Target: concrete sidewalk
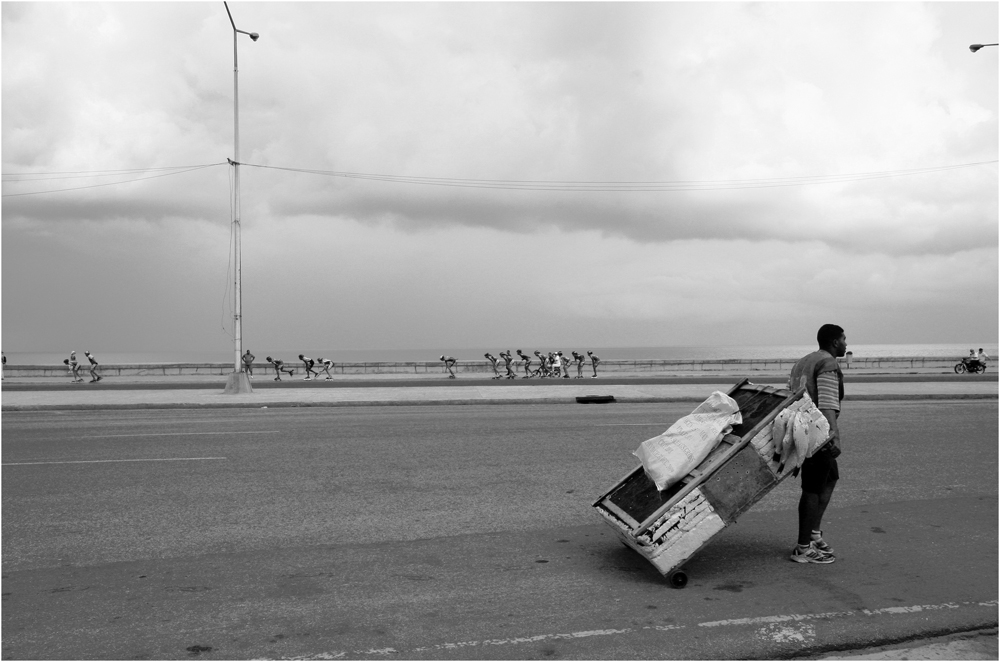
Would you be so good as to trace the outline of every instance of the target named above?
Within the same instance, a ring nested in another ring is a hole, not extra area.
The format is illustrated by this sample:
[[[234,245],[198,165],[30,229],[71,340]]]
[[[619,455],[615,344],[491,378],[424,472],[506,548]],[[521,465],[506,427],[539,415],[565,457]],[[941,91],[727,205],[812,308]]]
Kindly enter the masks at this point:
[[[300,387],[260,388],[249,394],[224,394],[222,384],[217,388],[150,388],[148,382],[133,390],[125,388],[103,389],[83,383],[67,389],[64,385],[50,390],[3,390],[2,411],[21,411],[63,409],[217,408],[237,407],[241,408],[326,406],[503,404],[512,405],[547,404],[576,404],[576,397],[592,395],[613,396],[616,402],[631,403],[666,402],[701,402],[716,390],[727,391],[742,378],[721,376],[717,383],[705,383],[701,380],[684,383],[659,384],[651,383],[603,383],[599,380],[564,383],[545,381],[512,384],[503,382],[466,384],[455,382],[440,384],[423,383],[394,386],[382,384],[324,388],[314,382]],[[998,381],[900,381],[893,382],[853,383],[847,386],[847,400],[948,399],[997,399]],[[759,383],[774,383],[771,379],[761,378]]]
[[[855,651],[849,651],[833,654],[827,654],[815,659],[828,660],[907,660],[911,661],[930,660],[997,660],[1000,653],[998,642],[998,630],[994,629],[959,634],[884,647],[876,647]]]

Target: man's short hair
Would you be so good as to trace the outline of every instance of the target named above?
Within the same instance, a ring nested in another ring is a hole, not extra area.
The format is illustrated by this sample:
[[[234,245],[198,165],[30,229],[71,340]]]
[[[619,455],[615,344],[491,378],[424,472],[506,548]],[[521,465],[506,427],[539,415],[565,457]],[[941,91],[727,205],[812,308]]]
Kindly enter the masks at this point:
[[[817,338],[818,345],[822,348],[830,345],[841,337],[845,332],[843,328],[834,324],[825,324],[818,329]]]

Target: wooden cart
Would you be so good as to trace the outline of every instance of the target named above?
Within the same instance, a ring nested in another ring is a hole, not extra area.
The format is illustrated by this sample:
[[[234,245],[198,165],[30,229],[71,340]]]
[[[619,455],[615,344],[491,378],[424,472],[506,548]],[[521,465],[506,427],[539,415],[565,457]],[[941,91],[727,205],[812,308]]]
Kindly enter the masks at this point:
[[[753,384],[744,378],[727,393],[739,404],[742,419],[703,462],[677,483],[661,492],[640,465],[593,503],[598,513],[624,543],[649,560],[668,580],[671,586],[682,589],[688,581],[682,565],[713,537],[736,519],[791,473],[791,466],[779,471],[779,464],[773,460],[774,448],[771,438],[772,421],[783,410],[804,408],[810,400],[802,397],[804,389],[794,391]]]

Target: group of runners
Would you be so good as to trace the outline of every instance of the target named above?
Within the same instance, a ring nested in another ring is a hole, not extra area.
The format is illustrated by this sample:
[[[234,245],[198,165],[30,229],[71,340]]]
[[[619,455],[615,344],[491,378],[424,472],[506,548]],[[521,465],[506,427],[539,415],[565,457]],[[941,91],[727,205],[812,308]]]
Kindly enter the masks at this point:
[[[312,380],[314,375],[318,380],[321,371],[326,374],[325,379],[329,380],[333,379],[330,369],[336,364],[330,360],[320,357],[313,359],[299,353],[298,358],[302,363],[305,374],[304,381]],[[265,360],[273,366],[276,374],[274,381],[282,381],[281,377],[282,373],[286,373],[291,377],[296,371],[292,368],[285,367],[285,361],[267,356]],[[242,357],[244,371],[248,373],[249,378],[253,380],[253,362],[256,358],[248,349]],[[316,365],[320,367],[319,371],[315,370]]]
[[[519,377],[516,363],[523,367],[524,374],[519,378],[570,378],[571,365],[576,364],[576,378],[583,378],[584,365],[589,359],[593,371],[592,378],[597,378],[597,368],[601,360],[591,351],[587,351],[585,356],[575,351],[571,351],[572,358],[566,356],[560,351],[544,354],[537,350],[533,352],[534,358],[518,349],[516,359],[509,350],[499,352],[499,358],[488,352],[484,354],[494,373],[493,379],[515,379]],[[443,355],[440,358],[449,374],[449,378],[455,378],[454,366],[458,363],[454,357]],[[501,361],[506,374],[501,373]],[[533,361],[538,361],[533,369]]]
[[[80,367],[75,351],[71,351],[69,358],[62,361],[66,365],[72,376],[73,383],[81,383],[85,380],[79,375]],[[90,383],[94,383],[101,380],[102,376],[98,372],[98,363],[92,353],[85,351],[85,355],[89,362],[89,370],[91,377]]]

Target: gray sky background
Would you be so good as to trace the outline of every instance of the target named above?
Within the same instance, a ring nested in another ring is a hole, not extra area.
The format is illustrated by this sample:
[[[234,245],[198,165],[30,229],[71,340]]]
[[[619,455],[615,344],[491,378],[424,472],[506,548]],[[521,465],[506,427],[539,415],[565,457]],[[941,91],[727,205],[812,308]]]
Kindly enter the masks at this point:
[[[853,343],[996,342],[998,311],[998,48],[969,53],[969,43],[998,41],[998,3],[382,3],[230,3],[237,27],[262,35],[256,43],[239,36],[241,162],[242,179],[244,344],[256,348],[389,348],[808,344],[822,322],[840,323]],[[223,3],[2,3],[2,330],[4,350],[230,350],[230,167],[225,165],[111,186],[93,186],[165,173],[147,169],[222,163],[233,156],[233,33]],[[277,168],[435,179],[437,185],[296,172]],[[582,182],[659,182],[659,190],[608,191]],[[551,184],[512,189],[512,181]]]

